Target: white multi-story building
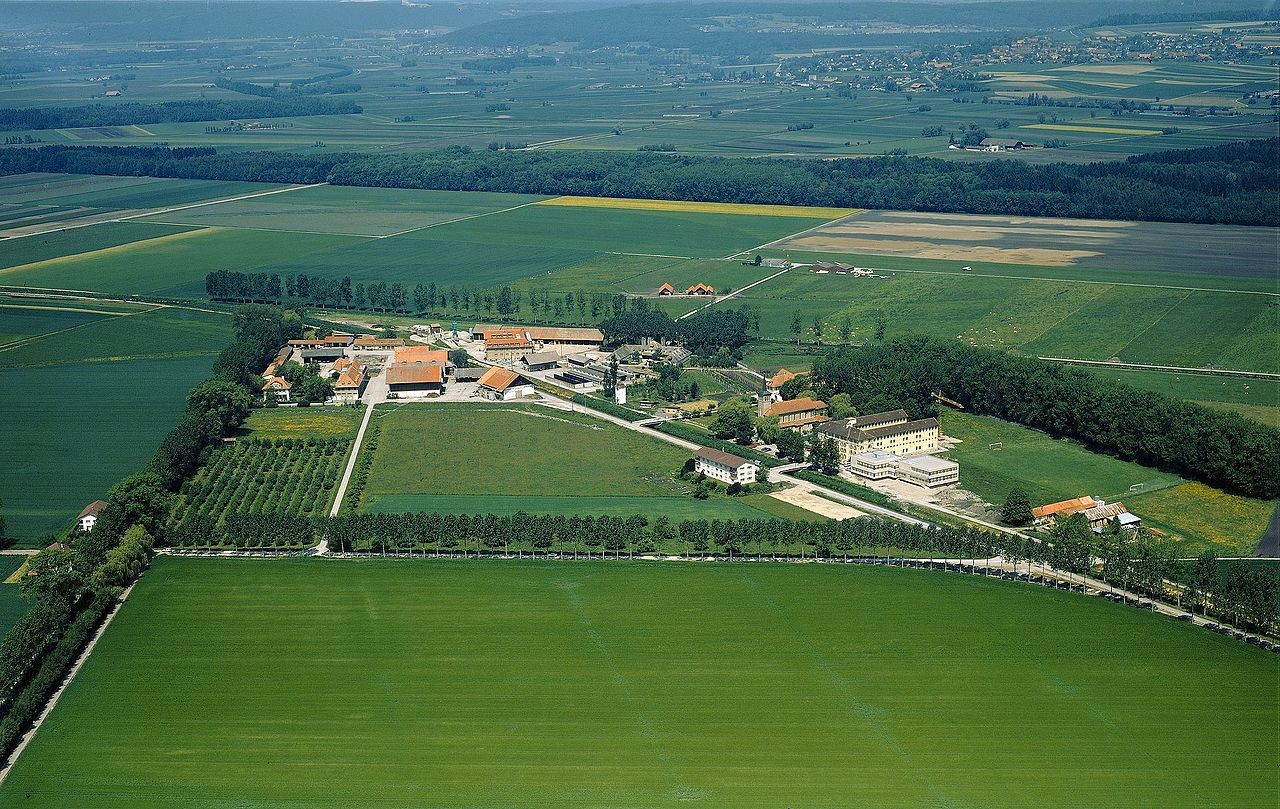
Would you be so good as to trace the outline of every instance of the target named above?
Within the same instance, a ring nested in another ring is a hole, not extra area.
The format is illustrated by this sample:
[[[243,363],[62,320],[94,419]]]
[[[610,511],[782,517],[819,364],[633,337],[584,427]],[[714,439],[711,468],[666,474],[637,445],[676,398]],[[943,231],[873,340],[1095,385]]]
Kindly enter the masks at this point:
[[[695,469],[709,478],[729,484],[735,483],[742,485],[756,482],[759,469],[757,462],[712,448],[703,448],[698,450],[695,460]]]

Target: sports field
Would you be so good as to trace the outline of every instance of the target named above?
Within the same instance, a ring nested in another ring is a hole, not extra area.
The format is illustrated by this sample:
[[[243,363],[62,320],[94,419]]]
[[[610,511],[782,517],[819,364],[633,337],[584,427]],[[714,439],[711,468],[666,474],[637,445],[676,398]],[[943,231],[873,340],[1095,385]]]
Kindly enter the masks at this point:
[[[733,498],[717,495],[703,502],[691,497],[692,484],[675,477],[692,453],[585,415],[533,405],[478,402],[474,404],[387,404],[379,406],[373,417],[380,433],[370,459],[370,473],[361,503],[364,510],[388,512],[597,514],[681,518],[766,518],[784,511],[765,498]]]
[[[1280,795],[1274,773],[1277,657],[1260,650],[1163,617],[1070,593],[936,572],[831,566],[579,563],[196,560],[161,558],[143,579],[0,791],[0,807],[363,806],[463,809],[494,806],[923,807],[1113,806],[1119,795],[1126,807],[1270,807]]]
[[[1149,527],[1163,532],[1187,554],[1213,549],[1220,555],[1251,556],[1278,503],[1228,494],[1199,483],[1181,482],[1177,476],[1086,450],[1082,445],[990,417],[947,411],[943,415],[942,432],[962,442],[948,453],[961,467],[961,485],[998,507],[1013,487],[1026,489],[1034,506],[1081,496],[1094,495],[1108,502],[1122,502]]]

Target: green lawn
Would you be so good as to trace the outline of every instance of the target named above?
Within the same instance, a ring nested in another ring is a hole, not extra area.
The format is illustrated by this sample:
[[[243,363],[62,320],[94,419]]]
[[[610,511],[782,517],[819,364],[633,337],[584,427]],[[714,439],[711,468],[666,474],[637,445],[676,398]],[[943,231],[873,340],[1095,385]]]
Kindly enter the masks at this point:
[[[703,502],[691,497],[692,484],[675,477],[691,452],[586,415],[525,404],[434,404],[380,405],[374,416],[381,429],[361,507],[374,512],[543,513],[667,516],[675,520],[689,518],[763,518],[780,515],[780,510],[756,497],[732,498],[718,494]]]
[[[24,615],[31,605],[31,602],[23,598],[18,584],[6,584],[0,583],[0,637],[4,636],[16,621]],[[8,555],[0,557],[0,582],[7,578],[17,570],[27,560],[25,556]]]
[[[1158,371],[1101,368],[1091,367],[1090,372],[1101,377],[1143,389],[1221,409],[1231,410],[1269,425],[1280,427],[1280,381],[1265,379],[1230,377]]]
[[[1085,495],[1099,496],[1108,502],[1122,501],[1150,527],[1163,532],[1187,554],[1210,548],[1221,554],[1250,555],[1267,525],[1276,503],[1233,495],[1196,483],[1180,483],[1175,475],[1089,451],[1081,445],[991,417],[973,415],[947,410],[942,416],[943,433],[962,440],[948,455],[960,464],[961,486],[999,506],[1013,487],[1026,489],[1034,506]],[[1144,491],[1130,492],[1130,485],[1144,483]],[[999,449],[988,446],[998,442],[1004,445]]]
[[[936,572],[857,567],[614,563],[197,560],[160,558],[132,595],[0,791],[0,807],[120,807],[373,806],[412,809],[514,806],[898,807],[1167,806],[1261,807],[1280,799],[1275,772],[1278,658],[1269,653],[1166,618],[1070,593]]]

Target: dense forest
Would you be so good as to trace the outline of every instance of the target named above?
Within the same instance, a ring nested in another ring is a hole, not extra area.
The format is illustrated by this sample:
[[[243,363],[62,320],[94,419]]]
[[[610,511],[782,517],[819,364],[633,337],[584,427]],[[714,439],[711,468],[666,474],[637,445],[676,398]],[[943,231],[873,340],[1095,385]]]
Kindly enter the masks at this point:
[[[822,399],[845,392],[865,411],[903,408],[917,417],[936,412],[935,390],[963,405],[969,412],[999,417],[1058,436],[1078,440],[1091,449],[1169,471],[1233,492],[1266,499],[1280,497],[1280,431],[1238,415],[1108,381],[1080,369],[935,338],[916,337],[832,352],[814,363],[811,381]]]
[[[955,162],[929,158],[882,157],[803,161],[779,159],[676,156],[657,153],[480,151],[458,146],[430,152],[368,155],[345,153],[309,155],[269,152],[219,153],[210,148],[44,146],[0,153],[0,174],[35,171],[309,183],[326,181],[339,185],[806,205],[947,212],[1280,226],[1280,137],[1089,164],[1058,163],[1033,165],[1014,160]]]
[[[137,125],[259,118],[361,113],[363,108],[353,102],[324,100],[296,94],[272,96],[272,100],[197,100],[145,103],[136,102],[97,104],[67,107],[31,108],[0,108],[0,129],[18,130]]]

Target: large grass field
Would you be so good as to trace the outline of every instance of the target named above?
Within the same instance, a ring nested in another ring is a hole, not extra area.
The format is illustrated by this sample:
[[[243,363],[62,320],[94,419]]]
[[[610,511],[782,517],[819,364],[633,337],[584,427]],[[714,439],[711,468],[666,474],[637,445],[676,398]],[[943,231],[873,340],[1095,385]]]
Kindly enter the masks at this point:
[[[961,485],[998,507],[1014,486],[1027,491],[1034,506],[1086,495],[1098,496],[1109,502],[1122,502],[1148,526],[1164,533],[1182,552],[1193,553],[1210,548],[1222,555],[1251,555],[1278,503],[1232,495],[1195,482],[1181,482],[1177,476],[1086,450],[1082,445],[990,417],[948,411],[943,414],[942,431],[962,442],[948,454],[961,465]],[[1133,484],[1143,484],[1143,490],[1131,492]]]
[[[0,297],[0,332],[6,332],[9,312],[17,312],[22,333],[0,347],[0,423],[6,427],[4,462],[0,464],[0,490],[10,535],[30,544],[46,533],[66,528],[85,504],[104,496],[110,485],[145,466],[165,432],[179,419],[189,389],[208,375],[214,356],[230,340],[230,320],[222,315],[184,309],[103,302]]]
[[[533,405],[436,403],[380,406],[373,416],[380,430],[361,506],[370,511],[485,513],[643,514],[652,518],[664,513],[673,518],[762,518],[776,514],[754,506],[762,501],[718,495],[702,502],[690,497],[692,485],[675,477],[692,453],[592,417]]]
[[[576,563],[196,560],[161,558],[141,582],[0,790],[0,807],[402,807],[839,807],[1211,806],[1220,808],[1272,806],[1280,795],[1275,773],[1278,658],[1269,653],[1173,620],[1071,593],[937,572],[832,566]]]
[[[8,584],[3,582],[20,568],[26,561],[26,556],[7,555],[0,557],[0,636],[6,634],[12,625],[27,612],[32,602],[23,598],[18,583]]]

